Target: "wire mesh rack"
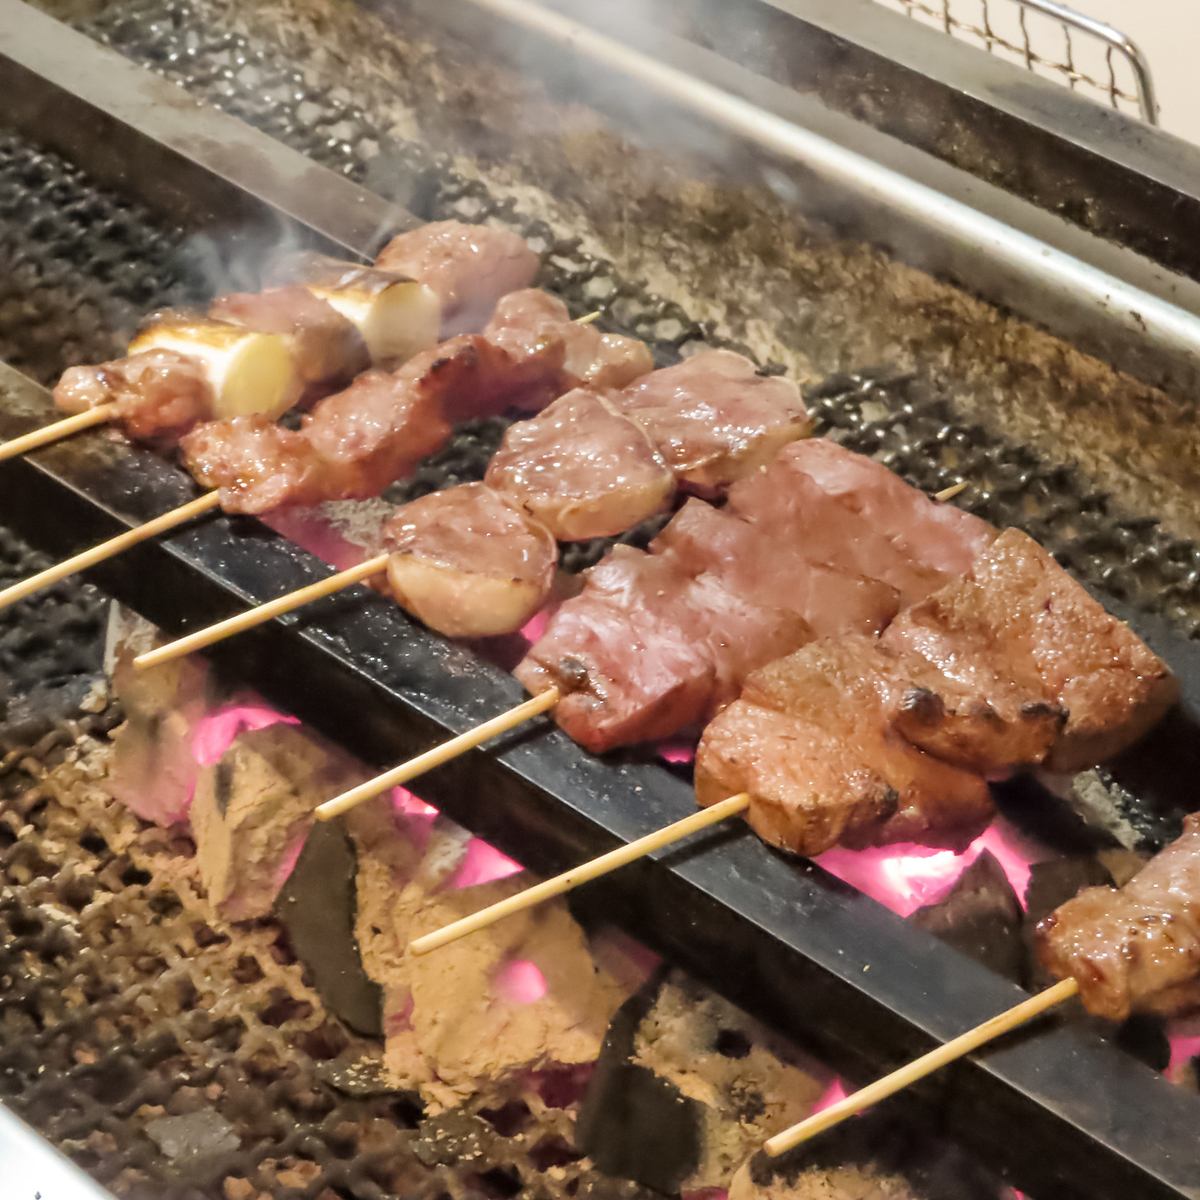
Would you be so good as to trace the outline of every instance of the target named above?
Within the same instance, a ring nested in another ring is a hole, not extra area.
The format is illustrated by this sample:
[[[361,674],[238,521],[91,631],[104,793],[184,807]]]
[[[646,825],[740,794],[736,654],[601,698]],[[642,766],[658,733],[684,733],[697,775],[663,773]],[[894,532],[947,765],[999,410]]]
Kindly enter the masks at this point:
[[[1117,28],[1051,0],[875,0],[884,5],[1043,76],[1065,83],[1069,88],[1118,110],[1137,115],[1150,124],[1158,124],[1158,106],[1149,62],[1133,40]]]

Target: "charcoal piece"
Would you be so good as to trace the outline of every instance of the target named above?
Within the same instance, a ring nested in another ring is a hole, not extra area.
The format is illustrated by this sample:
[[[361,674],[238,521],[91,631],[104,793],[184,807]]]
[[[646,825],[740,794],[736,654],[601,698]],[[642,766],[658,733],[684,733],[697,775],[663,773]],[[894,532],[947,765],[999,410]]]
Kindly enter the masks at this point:
[[[946,896],[940,901],[917,910],[912,916],[913,923],[1011,980],[1020,983],[1024,976],[1024,949],[1022,939],[1022,911],[1017,897],[1000,864],[990,852],[985,851],[964,871]]]
[[[145,1132],[177,1167],[186,1167],[217,1155],[228,1155],[240,1148],[240,1140],[231,1124],[215,1110],[205,1109],[182,1115],[157,1118],[147,1123]]]
[[[359,1053],[348,1053],[333,1060],[319,1063],[315,1071],[319,1078],[345,1095],[360,1098],[399,1094],[397,1090],[387,1079],[382,1060],[377,1058],[364,1057]]]
[[[382,990],[364,971],[355,934],[357,861],[352,842],[341,820],[314,824],[294,869],[276,900],[275,913],[286,928],[293,951],[310,973],[316,989],[327,1009],[356,1031],[371,1036],[382,1036]]]
[[[577,1147],[592,1159],[600,1171],[661,1192],[674,1193],[700,1162],[703,1115],[701,1106],[648,1068],[632,1062],[637,1029],[652,1007],[662,983],[662,974],[656,974],[618,1010],[607,1032],[591,1082],[581,1104],[576,1131]]]

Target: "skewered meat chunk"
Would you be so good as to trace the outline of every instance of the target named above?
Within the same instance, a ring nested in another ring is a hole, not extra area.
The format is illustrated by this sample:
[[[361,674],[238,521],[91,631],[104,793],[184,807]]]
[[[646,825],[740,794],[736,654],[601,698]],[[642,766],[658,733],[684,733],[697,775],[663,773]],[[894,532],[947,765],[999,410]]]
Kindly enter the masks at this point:
[[[985,523],[949,505],[940,505],[908,485],[882,465],[821,439],[811,439],[786,446],[767,467],[734,484],[729,493],[729,509],[777,541],[804,547],[806,556],[849,572],[881,580],[898,590],[905,605],[919,600],[947,582],[950,576],[965,571],[995,532]],[[847,491],[848,480],[853,478],[859,491]]]
[[[669,555],[688,575],[710,574],[736,594],[753,598],[756,602],[795,612],[809,624],[818,638],[849,632],[878,634],[897,613],[900,596],[891,585],[808,558],[805,545],[770,538],[760,528],[702,500],[690,498],[651,544],[652,553]]]
[[[705,729],[696,757],[696,790],[702,806],[744,791],[752,795],[748,819],[757,832],[772,843],[800,854],[815,855],[835,844],[854,846],[908,841],[961,850],[985,828],[993,812],[987,785],[980,777],[940,761],[911,746],[890,729],[885,703],[891,687],[891,667],[872,638],[851,635],[815,642],[748,675],[740,698]]]
[[[485,637],[518,631],[544,604],[550,592],[557,562],[557,546],[549,531],[526,514],[520,506],[485,484],[473,483],[436,492],[402,506],[383,528],[384,547],[390,551],[387,579],[395,600],[431,628],[453,637]]]
[[[620,402],[622,409],[645,430],[679,480],[680,486],[703,495],[713,495],[770,461],[783,445],[808,435],[808,416],[795,384],[783,378],[759,376],[751,360],[725,350],[703,351],[672,367],[653,372],[624,390]]]
[[[553,375],[558,366],[549,350],[540,360],[518,360],[480,335],[463,335],[415,357],[394,373],[376,370],[363,374],[345,390],[321,401],[305,419],[299,433],[251,420],[213,423],[194,430],[181,443],[187,466],[202,484],[222,490],[222,504],[231,512],[259,513],[284,505],[310,505],[327,500],[373,497],[449,438],[451,422],[474,410],[474,415],[486,415],[506,408],[510,398],[540,385],[547,372]]]
[[[54,390],[54,403],[61,411],[74,414],[112,402],[119,404],[118,418],[132,438],[149,441],[173,437],[211,415],[213,404],[213,391],[203,364],[187,356],[168,350],[152,350],[102,364],[73,367],[64,372]]]
[[[555,720],[578,742],[596,753],[621,745],[667,737],[699,724],[734,696],[745,673],[809,640],[811,633],[800,617],[738,598],[712,577],[689,578],[667,559],[619,545],[600,563],[586,572],[584,590],[560,607],[514,673],[533,694],[555,685],[564,695],[554,709]]]
[[[486,472],[486,483],[507,494],[562,541],[573,541],[615,535],[668,508],[675,491],[675,478],[638,426],[618,411],[607,396],[577,388],[556,400],[538,416],[510,425]]]
[[[368,365],[367,348],[356,327],[327,302],[315,296],[304,286],[290,285],[252,293],[233,293],[218,298],[209,308],[209,316],[249,329],[286,335],[291,346],[298,370],[304,383],[311,384],[351,378]]]
[[[444,221],[424,225],[399,235],[388,242],[376,257],[376,267],[417,279],[435,292],[441,301],[441,333],[444,338],[483,327],[504,294],[528,287],[539,269],[538,257],[519,235],[487,226]]]
[[[1056,976],[1076,979],[1083,1002],[1090,1012],[1114,1020],[1123,1020],[1136,1011],[1174,1016],[1200,1007],[1200,813],[1186,817],[1182,836],[1145,865],[1123,888],[1101,887],[1087,888],[1042,921],[1037,929],[1037,948],[1041,963]]]
[[[517,354],[522,348],[535,348],[549,338],[562,338],[565,348],[561,391],[583,386],[598,390],[619,389],[654,369],[653,356],[645,343],[637,339],[603,331],[592,324],[580,324],[572,321],[566,304],[543,290],[531,288],[513,292],[501,298],[485,332],[491,340]]]
[[[917,665],[895,715],[897,727],[913,742],[942,757],[990,772],[1004,772],[1020,765],[1045,761],[1053,770],[1076,770],[1110,757],[1139,739],[1178,698],[1178,685],[1166,666],[1125,624],[1109,614],[1030,537],[1011,528],[1000,534],[965,576],[901,614],[884,635],[881,644]]]

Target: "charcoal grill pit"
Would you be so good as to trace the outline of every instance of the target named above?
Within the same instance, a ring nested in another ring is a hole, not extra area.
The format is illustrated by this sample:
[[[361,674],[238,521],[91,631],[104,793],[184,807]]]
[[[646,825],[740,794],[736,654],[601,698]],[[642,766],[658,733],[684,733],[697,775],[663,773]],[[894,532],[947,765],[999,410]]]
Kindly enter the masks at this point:
[[[579,897],[580,911],[602,912],[857,1079],[869,1077],[1013,1003],[1015,989],[813,868],[787,863],[739,828],[607,879]],[[163,85],[63,28],[6,0],[5,10],[22,14],[0,36],[0,80],[24,101],[16,114],[25,139],[43,140],[73,161],[79,156],[111,189],[133,188],[166,230],[145,243],[169,263],[185,229],[231,211],[255,228],[283,219],[298,233],[364,256],[405,215],[377,197],[210,112],[164,101]],[[1200,1196],[1200,1150],[1191,1136],[1199,1103],[1117,1050],[1076,1029],[1045,1026],[933,1081],[917,1095],[952,1133],[1041,1195]],[[1159,603],[1156,570],[1192,605],[1186,581],[1200,558],[1196,548],[1115,520],[1102,496],[1087,495],[1068,472],[999,443],[979,427],[955,428],[952,409],[912,381],[869,374],[831,382],[812,397],[819,428],[857,447],[876,451],[913,482],[936,489],[961,472],[977,482],[982,516],[1017,521],[1061,554],[1089,584],[1124,590],[1128,616],[1180,673],[1191,703],[1200,700],[1200,647],[1150,608]],[[402,620],[380,597],[356,593],[255,631],[213,654],[218,663],[369,762],[385,766],[514,703],[521,693],[513,679]],[[590,759],[555,730],[508,739],[498,751],[476,753],[429,776],[421,790],[448,814],[540,872],[555,871],[692,811],[688,785],[653,763]],[[184,631],[318,578],[326,571],[316,560],[252,522],[217,518],[104,565],[91,578],[167,630]],[[91,435],[3,467],[0,506],[39,549],[57,555],[88,545],[178,504],[194,492],[181,473],[150,453]],[[694,320],[632,285],[621,284],[603,305],[668,358],[705,333]],[[548,248],[548,281],[580,312],[597,306],[587,287],[612,272],[545,228],[524,226]],[[0,438],[45,419],[48,399],[36,386],[8,370],[0,374]],[[521,225],[512,209],[447,187],[428,216],[454,215],[458,201]],[[94,119],[106,112],[107,162],[72,133]],[[1121,571],[1128,546],[1146,543],[1150,570],[1133,579]],[[15,137],[5,149],[16,175],[39,154]],[[237,196],[199,209],[178,205],[180,196]],[[70,49],[71,79],[56,67],[63,45]],[[252,148],[241,160],[226,153],[233,144]],[[155,170],[123,171],[135,157]]]

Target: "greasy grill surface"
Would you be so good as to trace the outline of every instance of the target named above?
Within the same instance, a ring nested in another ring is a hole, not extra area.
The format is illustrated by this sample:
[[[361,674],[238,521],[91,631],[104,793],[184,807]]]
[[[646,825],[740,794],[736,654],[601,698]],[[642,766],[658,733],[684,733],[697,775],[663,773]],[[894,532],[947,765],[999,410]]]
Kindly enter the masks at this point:
[[[268,924],[232,940],[203,922],[192,884],[168,870],[187,850],[108,807],[86,779],[102,762],[94,752],[57,770],[38,792],[16,799],[73,742],[76,728],[64,725],[31,751],[3,758],[0,780],[0,1096],[127,1195],[219,1196],[227,1178],[247,1178],[271,1194],[288,1194],[272,1174],[295,1168],[305,1196],[365,1198],[389,1195],[509,1194],[546,1162],[561,1161],[555,1115],[512,1137],[472,1114],[448,1130],[397,1097],[348,1099],[327,1081],[327,1065],[345,1046]],[[90,29],[116,47],[327,164],[401,196],[423,218],[497,219],[518,229],[548,253],[544,281],[581,313],[600,307],[608,322],[652,341],[662,362],[706,335],[678,306],[664,304],[541,223],[528,220],[419,146],[394,144],[345,98],[323,96],[277,51],[223,31],[186,3],[148,3],[117,10]],[[965,477],[972,487],[959,501],[997,523],[1018,523],[1047,545],[1085,581],[1144,610],[1169,617],[1186,637],[1200,634],[1200,548],[1159,534],[1152,518],[1120,513],[1074,474],[957,420],[951,399],[932,395],[919,380],[866,370],[810,389],[817,430],[878,455],[911,481],[932,491]],[[135,206],[96,190],[72,166],[11,138],[0,139],[0,245],[15,267],[0,274],[0,353],[46,383],[65,366],[111,354],[145,309],[198,294],[197,246]],[[0,616],[0,664],[7,686],[23,694],[39,682],[85,678],[98,662],[99,604],[84,590],[67,587]],[[160,1111],[215,1111],[230,1122],[240,1145],[186,1169],[169,1168],[144,1131]],[[479,476],[503,424],[491,421],[464,431],[446,451],[393,494],[397,499]],[[0,533],[0,571],[14,579],[38,567],[28,550]],[[465,1183],[453,1162],[476,1142],[483,1150]],[[595,560],[603,543],[572,550],[573,567]],[[89,719],[84,728],[100,734],[110,714]],[[558,1180],[564,1190],[576,1174],[573,1164]]]

